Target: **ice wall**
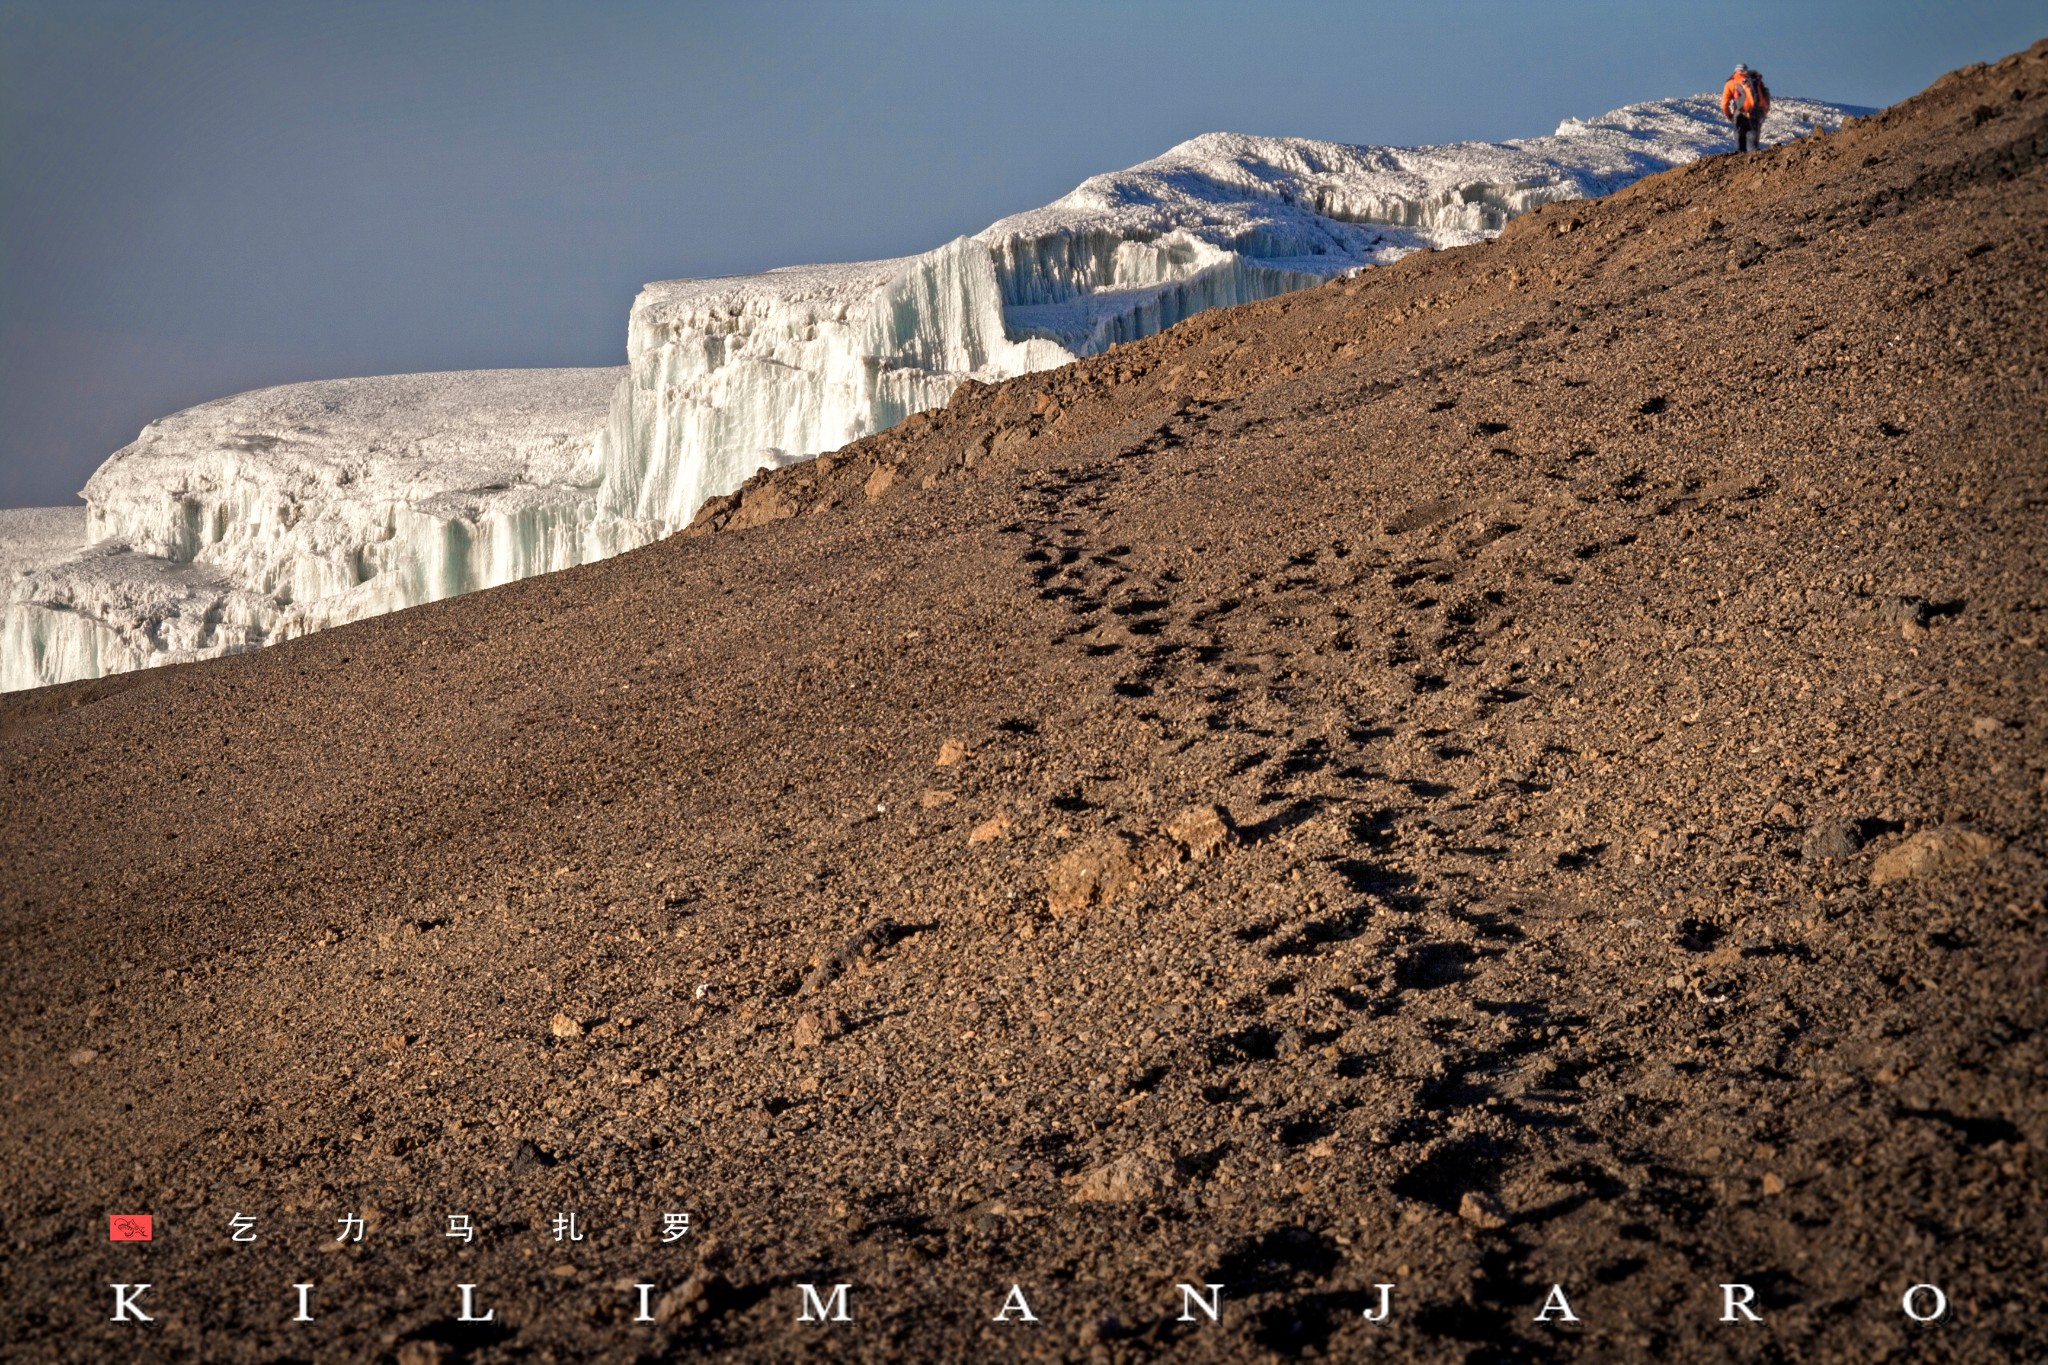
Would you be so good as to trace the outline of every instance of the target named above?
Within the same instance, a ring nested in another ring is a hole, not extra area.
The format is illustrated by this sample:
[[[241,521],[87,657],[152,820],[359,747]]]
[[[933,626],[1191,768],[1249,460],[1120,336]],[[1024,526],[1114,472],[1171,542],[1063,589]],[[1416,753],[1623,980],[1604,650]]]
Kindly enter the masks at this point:
[[[1199,136],[1138,167],[1091,178],[1062,199],[913,257],[649,284],[632,305],[624,370],[495,371],[295,384],[209,403],[155,422],[88,482],[86,526],[66,552],[0,519],[6,602],[0,617],[0,691],[253,647],[307,631],[616,554],[670,533],[758,469],[813,457],[943,402],[964,378],[990,381],[1060,364],[1157,331],[1201,310],[1273,296],[1418,250],[1477,242],[1539,203],[1603,195],[1637,178],[1728,146],[1728,129],[1708,95],[1636,105],[1521,141],[1396,148],[1226,134]],[[1785,98],[1776,103],[1765,133],[1774,142],[1837,124],[1853,109]]]
[[[706,499],[731,491],[758,469],[814,456],[944,402],[964,377],[1012,375],[1065,363],[1073,353],[1044,339],[1010,336],[991,252],[963,237],[923,255],[890,261],[792,269],[736,279],[668,282],[647,286],[631,310],[628,339],[629,365],[600,444],[599,514],[607,542],[621,549],[684,526]]]
[[[0,622],[0,691],[252,648],[316,629],[582,562],[591,552],[595,441],[622,371],[602,368],[407,375],[286,385],[206,403],[154,422],[89,479],[70,545],[12,573]]]

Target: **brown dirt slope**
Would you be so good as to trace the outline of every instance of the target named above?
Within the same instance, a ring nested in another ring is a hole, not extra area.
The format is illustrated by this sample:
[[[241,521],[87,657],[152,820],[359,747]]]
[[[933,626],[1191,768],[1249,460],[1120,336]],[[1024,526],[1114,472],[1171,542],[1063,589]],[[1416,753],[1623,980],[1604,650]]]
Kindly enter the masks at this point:
[[[2037,47],[1830,136],[1661,174],[1611,199],[1533,213],[1500,240],[1190,323],[1068,369],[991,388],[708,509],[694,533],[620,559],[215,663],[6,700],[0,710],[0,909],[5,937],[0,1338],[13,1358],[642,1359],[722,1349],[742,1358],[1255,1358],[1997,1360],[2045,1350],[2044,823],[2044,288],[2048,266],[2048,47]],[[849,1324],[799,1325],[799,1284],[853,1284]],[[109,1324],[109,1282],[147,1282],[155,1324]],[[1180,1282],[1225,1285],[1221,1322],[1181,1322]],[[1719,1323],[1721,1282],[1754,1284],[1763,1325]],[[1898,1305],[1915,1282],[1942,1286],[1949,1315],[1919,1326]],[[108,1212],[156,1215],[154,1244],[109,1245]],[[491,1323],[454,1323],[457,1283],[479,1284]],[[990,1321],[1016,1283],[1040,1322]],[[290,1324],[294,1283],[316,1283],[315,1323]],[[1554,1282],[1580,1321],[1532,1321]],[[657,1323],[634,1323],[635,1282],[656,1284]],[[663,1246],[660,1215],[686,1209],[697,1230]],[[549,1220],[573,1210],[587,1239],[556,1243]],[[1381,1282],[1396,1285],[1387,1323],[1363,1320]],[[476,1243],[444,1237],[448,1213],[477,1219]],[[331,1243],[347,1212],[369,1224],[362,1243]],[[258,1216],[258,1242],[229,1241],[232,1214]]]

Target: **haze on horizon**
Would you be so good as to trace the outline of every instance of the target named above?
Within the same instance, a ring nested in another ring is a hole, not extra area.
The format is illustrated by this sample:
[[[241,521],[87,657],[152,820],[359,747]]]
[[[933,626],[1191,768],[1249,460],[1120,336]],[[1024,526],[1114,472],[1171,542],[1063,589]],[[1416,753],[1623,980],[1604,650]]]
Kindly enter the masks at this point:
[[[2014,0],[1646,6],[1603,0],[1538,8],[1497,0],[1418,9],[1289,3],[1262,5],[1259,23],[1225,3],[972,6],[918,0],[878,12],[815,2],[778,7],[403,3],[288,8],[236,1],[168,7],[129,0],[4,1],[0,13],[0,372],[0,507],[68,502],[96,466],[153,418],[229,393],[298,380],[427,370],[620,364],[627,306],[644,281],[919,252],[1202,132],[1220,129],[1400,144],[1539,135],[1566,117],[1715,87],[1737,59],[1761,67],[1777,92],[1872,106],[1895,102],[1957,65],[1999,57],[2040,37],[2040,8]]]

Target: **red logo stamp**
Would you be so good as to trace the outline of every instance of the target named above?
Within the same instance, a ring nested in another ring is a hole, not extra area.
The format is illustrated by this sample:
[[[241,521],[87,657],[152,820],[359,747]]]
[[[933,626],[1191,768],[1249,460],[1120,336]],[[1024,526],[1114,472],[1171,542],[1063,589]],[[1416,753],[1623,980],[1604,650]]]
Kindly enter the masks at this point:
[[[153,1219],[151,1215],[141,1214],[109,1215],[110,1241],[153,1241]]]

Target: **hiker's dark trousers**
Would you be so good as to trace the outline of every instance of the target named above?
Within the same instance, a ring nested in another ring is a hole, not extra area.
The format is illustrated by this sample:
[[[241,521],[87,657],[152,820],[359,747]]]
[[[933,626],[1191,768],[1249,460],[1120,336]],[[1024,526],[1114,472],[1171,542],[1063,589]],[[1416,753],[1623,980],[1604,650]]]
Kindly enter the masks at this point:
[[[1737,151],[1741,152],[1761,148],[1761,131],[1762,119],[1745,114],[1736,116],[1735,123],[1737,146]]]

